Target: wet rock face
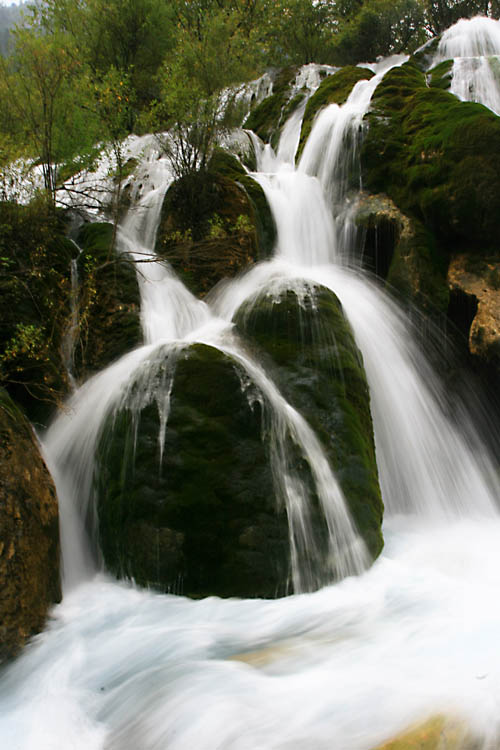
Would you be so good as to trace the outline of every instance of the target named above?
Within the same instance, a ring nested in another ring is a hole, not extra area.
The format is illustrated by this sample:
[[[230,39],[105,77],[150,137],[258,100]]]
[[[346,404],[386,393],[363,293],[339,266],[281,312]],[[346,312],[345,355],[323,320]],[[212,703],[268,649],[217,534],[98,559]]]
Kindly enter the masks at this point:
[[[308,289],[299,283],[300,292],[292,289],[266,295],[244,305],[236,315],[235,323],[257,350],[258,359],[262,358],[271,372],[280,390],[292,406],[296,408],[314,429],[339,480],[353,519],[373,559],[379,554],[383,545],[381,530],[383,507],[378,480],[369,395],[362,359],[337,297],[329,289],[310,285]]]
[[[461,255],[452,259],[448,271],[448,281],[451,295],[449,317],[468,339],[469,352],[486,364],[500,370],[500,261],[493,257],[482,259],[465,255]]]
[[[355,220],[357,225],[364,233],[363,265],[387,282],[388,289],[395,290],[402,302],[411,302],[430,315],[438,315],[446,312],[448,306],[449,294],[446,278],[446,263],[440,254],[433,236],[420,221],[401,212],[393,201],[385,195],[381,194],[374,195],[362,194],[359,200]]]
[[[4,392],[0,389],[0,661],[14,656],[31,636],[42,630],[50,607],[61,599],[59,565],[59,536],[57,500],[54,486],[27,421]]]

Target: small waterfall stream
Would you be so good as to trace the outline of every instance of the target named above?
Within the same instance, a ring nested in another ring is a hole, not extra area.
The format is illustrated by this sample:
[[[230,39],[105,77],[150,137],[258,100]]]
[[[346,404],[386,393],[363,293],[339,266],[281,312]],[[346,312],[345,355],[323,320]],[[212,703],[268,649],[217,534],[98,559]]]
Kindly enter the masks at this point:
[[[480,738],[480,750],[494,750],[500,738],[500,661],[497,636],[500,631],[500,520],[497,507],[498,482],[486,449],[476,440],[473,447],[447,414],[439,381],[414,340],[411,325],[402,312],[361,270],[340,264],[349,255],[342,207],[361,120],[376,84],[393,59],[369,81],[358,84],[344,108],[333,104],[318,117],[297,169],[293,165],[300,112],[285,126],[276,157],[268,146],[261,151],[256,179],[266,192],[279,230],[274,257],[217,291],[207,303],[195,299],[168,267],[152,258],[161,202],[171,180],[167,163],[148,152],[131,210],[119,232],[119,248],[139,260],[142,314],[145,343],[87,382],[75,393],[44,439],[45,451],[59,490],[66,595],[45,631],[2,676],[0,687],[0,744],[10,750],[327,750],[370,750],[410,724],[440,713],[464,720]],[[349,576],[335,585],[273,601],[207,598],[199,601],[142,590],[107,577],[84,527],[91,506],[94,451],[105,417],[130,400],[132,385],[139,380],[141,403],[157,400],[160,413],[160,435],[168,419],[169,394],[177,353],[194,341],[208,344],[228,354],[254,386],[270,413],[274,467],[288,511],[295,590],[308,589],[307,551],[312,545],[304,502],[287,468],[285,436],[290,434],[311,467],[333,546],[343,545],[342,571],[325,571],[328,582],[338,573]],[[362,353],[370,386],[378,463],[386,511],[384,552],[370,570],[334,475],[310,426],[286,401],[264,369],[241,346],[230,324],[242,302],[289,287],[303,294],[314,283],[326,286],[339,296]],[[161,359],[164,364],[160,390],[152,366]]]

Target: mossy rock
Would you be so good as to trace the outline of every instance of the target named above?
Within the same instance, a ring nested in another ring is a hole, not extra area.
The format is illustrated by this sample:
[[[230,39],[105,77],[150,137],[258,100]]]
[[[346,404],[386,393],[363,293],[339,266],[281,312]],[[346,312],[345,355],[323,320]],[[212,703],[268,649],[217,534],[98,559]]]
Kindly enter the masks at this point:
[[[439,88],[428,88],[424,74],[410,62],[388,72],[374,94],[370,110],[366,117],[369,128],[362,149],[363,183],[372,192],[385,192],[403,212],[420,220],[433,233],[443,253],[455,253],[464,248],[480,254],[491,252],[499,233],[500,211],[500,119],[480,104],[459,101],[455,96]]]
[[[15,656],[30,637],[43,629],[50,607],[61,599],[59,560],[60,554],[57,498],[53,482],[42,458],[30,424],[4,390],[0,388],[0,661]]]
[[[320,110],[333,103],[341,105],[347,100],[355,84],[361,80],[368,80],[374,75],[372,71],[366,68],[349,65],[342,68],[334,74],[325,79],[307,103],[302,123],[300,139],[296,157],[298,161],[311,131],[315,119]]]
[[[449,291],[446,276],[447,265],[446,260],[439,252],[434,237],[421,222],[402,213],[387,196],[361,194],[359,201],[355,221],[364,233],[363,265],[368,269],[386,281],[389,289],[397,292],[403,303],[411,302],[431,316],[438,317],[447,311],[449,300]]]
[[[271,597],[285,592],[289,568],[288,527],[285,511],[276,506],[267,446],[262,441],[262,413],[257,403],[251,408],[238,371],[228,357],[212,347],[197,344],[175,353],[159,350],[155,364],[159,379],[175,372],[171,390],[169,415],[164,437],[163,460],[160,465],[158,442],[160,419],[157,403],[144,404],[137,414],[124,407],[109,420],[98,451],[97,489],[101,548],[108,568],[119,577],[130,577],[140,584],[194,596],[214,595]],[[167,398],[168,382],[161,398]],[[139,384],[133,392],[142,393]]]
[[[445,90],[449,90],[453,76],[452,72],[453,66],[453,60],[445,60],[440,63],[430,70],[427,76],[427,82],[430,87],[439,88]]]
[[[217,152],[207,171],[187,175],[174,183],[167,191],[162,209],[162,214],[157,236],[156,253],[168,261],[187,287],[197,296],[203,297],[219,280],[232,277],[268,255],[274,243],[275,227],[263,190],[244,171],[235,158],[228,154]]]
[[[297,66],[291,66],[281,70],[277,73],[273,82],[273,93],[252,109],[245,122],[244,127],[255,132],[264,143],[270,143],[275,148],[279,139],[280,128],[285,122],[284,113],[291,98],[291,86],[296,77],[298,70]],[[288,115],[292,113],[289,110]]]
[[[423,72],[426,72],[432,64],[435,58],[439,45],[441,39],[441,35],[437,35],[428,41],[420,47],[411,55],[410,62]]]
[[[112,247],[113,225],[108,223],[86,223],[80,229],[77,239],[81,252],[78,258],[79,298],[79,334],[74,353],[74,369],[76,377],[82,379],[100,370],[142,342],[140,318],[140,297],[135,264],[125,256],[117,256]]]
[[[220,175],[231,179],[244,190],[252,206],[253,210],[258,242],[258,260],[269,258],[272,254],[276,239],[276,225],[266,196],[261,186],[249,176],[241,164],[235,156],[221,148],[217,148],[212,155],[209,167],[211,173]]]
[[[61,353],[65,335],[71,320],[71,262],[76,253],[76,247],[65,236],[66,228],[63,215],[53,211],[52,207],[39,198],[26,206],[10,202],[0,202],[0,382],[23,408],[32,421],[46,425],[52,413],[63,401],[69,389],[68,377]]]
[[[293,288],[262,295],[244,304],[235,317],[236,326],[256,348],[258,357],[263,359],[288,402],[300,412],[314,430],[322,444],[347,500],[353,519],[373,558],[379,554],[383,545],[381,530],[383,510],[376,463],[369,394],[362,359],[338,299],[331,291],[319,286],[308,285],[298,294]]]

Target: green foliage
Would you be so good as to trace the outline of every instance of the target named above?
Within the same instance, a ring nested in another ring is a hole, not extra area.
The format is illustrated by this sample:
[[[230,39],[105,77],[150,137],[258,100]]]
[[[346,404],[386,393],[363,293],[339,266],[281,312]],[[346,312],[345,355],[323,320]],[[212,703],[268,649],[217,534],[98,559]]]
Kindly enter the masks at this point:
[[[423,6],[419,0],[365,0],[353,17],[349,17],[341,24],[339,34],[336,40],[332,58],[334,64],[344,65],[370,61],[374,61],[377,57],[412,51],[426,41]]]
[[[269,35],[271,44],[271,57],[278,65],[289,64],[300,65],[313,62],[320,63],[331,63],[334,36],[338,23],[338,13],[337,4],[328,0],[280,0],[275,2],[271,14],[270,24],[272,28]]]
[[[166,58],[159,73],[160,97],[153,109],[155,129],[169,129],[169,136],[161,141],[175,172],[178,177],[206,169],[213,149],[222,134],[241,120],[236,91],[227,88],[234,84],[240,83],[255,75],[258,52],[253,43],[253,35],[246,26],[246,4],[207,3],[203,5],[195,3],[187,5],[182,4],[179,13],[179,28],[176,48]]]
[[[60,352],[63,339],[70,318],[70,261],[75,247],[62,236],[64,228],[47,203],[39,199],[27,207],[5,202],[0,204],[0,381],[18,402],[22,404],[31,418],[44,420],[52,407],[61,402],[66,393],[67,380]]]
[[[110,69],[114,69],[129,77],[134,100],[146,105],[158,92],[155,82],[155,76],[165,55],[174,43],[175,28],[173,3],[167,3],[160,0],[72,0],[47,0],[40,8],[40,23],[45,30],[57,29],[65,34],[76,54],[89,68],[93,80],[102,81]]]
[[[495,9],[493,4],[486,0],[423,0],[427,25],[429,31],[433,34],[439,34],[462,18],[469,18],[478,15],[488,16],[491,11],[498,17],[498,7]]]

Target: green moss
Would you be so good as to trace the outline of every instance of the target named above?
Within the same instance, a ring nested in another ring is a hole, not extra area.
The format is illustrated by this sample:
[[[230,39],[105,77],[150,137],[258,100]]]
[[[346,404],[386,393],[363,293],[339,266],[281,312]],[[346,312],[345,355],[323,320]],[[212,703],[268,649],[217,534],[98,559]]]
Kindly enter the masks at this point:
[[[355,66],[346,66],[324,80],[308,102],[306,108],[302,124],[300,139],[297,155],[297,160],[299,159],[306,142],[310,134],[314,120],[321,109],[333,103],[340,105],[346,101],[356,83],[361,80],[369,80],[374,74],[368,69]]]
[[[435,236],[439,247],[445,252],[454,252],[465,248],[481,253],[490,251],[495,237],[499,234],[500,207],[500,119],[482,105],[461,101],[441,88],[427,88],[425,76],[410,62],[388,73],[375,92],[367,119],[369,126],[362,153],[364,183],[370,190],[386,192],[403,211],[420,219]]]
[[[452,77],[453,60],[447,60],[440,63],[429,71],[427,78],[427,82],[430,87],[439,88],[446,90],[450,88]]]
[[[378,480],[368,390],[361,357],[339,302],[333,293],[321,287],[315,287],[299,302],[295,292],[286,290],[278,297],[264,295],[244,305],[235,317],[236,326],[257,346],[258,356],[263,358],[284,396],[307,420],[320,440],[343,489],[356,524],[374,558],[382,548],[381,524],[383,509]]]
[[[79,314],[79,337],[75,351],[75,375],[82,378],[101,369],[140,343],[142,339],[140,320],[140,297],[135,266],[127,257],[116,255],[112,247],[114,234],[112,225],[108,223],[88,223],[81,228],[77,240],[82,251],[78,259],[78,272],[80,285]]]
[[[136,438],[131,413],[124,409],[109,422],[99,450],[98,494],[101,544],[107,566],[119,576],[132,576],[138,583],[197,596],[204,595],[273,596],[285,590],[289,562],[287,521],[285,512],[276,508],[267,448],[261,439],[262,427],[260,410],[250,406],[232,362],[222,353],[208,346],[196,345],[178,354],[165,437],[164,459],[160,467],[158,457],[158,438],[160,423],[156,404],[141,409]]]
[[[298,70],[294,65],[283,69],[278,73],[273,83],[273,93],[259,104],[251,111],[244,124],[245,128],[252,130],[266,143],[276,143],[279,136],[279,131],[280,127],[283,122],[283,113],[290,98],[290,87],[296,76]]]
[[[435,58],[441,37],[439,34],[438,36],[434,37],[419,48],[411,55],[410,62],[420,70],[425,73],[429,68]]]

